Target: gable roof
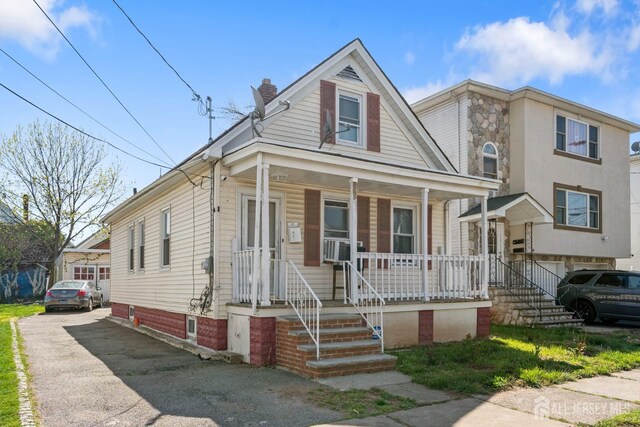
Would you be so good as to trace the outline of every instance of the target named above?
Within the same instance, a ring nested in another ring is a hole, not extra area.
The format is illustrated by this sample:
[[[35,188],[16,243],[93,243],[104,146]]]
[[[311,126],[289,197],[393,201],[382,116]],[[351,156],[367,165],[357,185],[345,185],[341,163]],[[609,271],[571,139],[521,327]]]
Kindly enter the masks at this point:
[[[395,85],[389,79],[363,44],[360,39],[356,38],[341,48],[281,91],[271,100],[265,106],[267,117],[280,105],[280,101],[288,100],[293,97],[313,81],[325,75],[328,71],[332,71],[332,75],[343,71],[343,66],[335,70],[330,70],[351,54],[356,59],[358,66],[364,69],[368,76],[380,91],[394,111],[401,119],[412,135],[430,157],[431,161],[437,169],[455,173],[458,173],[454,166],[416,115]],[[249,118],[245,117],[214,140],[193,155],[192,157],[210,148],[221,148],[223,154],[225,145],[250,127]]]
[[[505,218],[509,219],[511,225],[525,224],[525,222],[540,223],[549,223],[553,222],[553,217],[540,203],[527,193],[525,192],[490,198],[487,201],[487,216],[489,219],[496,218]],[[478,205],[461,214],[458,218],[462,221],[473,221],[481,219],[481,206]]]
[[[363,44],[360,39],[356,38],[341,48],[283,89],[272,99],[265,104],[265,115],[268,116],[278,108],[281,101],[288,100],[314,80],[321,76],[349,55],[354,55],[359,66],[367,72],[367,77],[371,79],[384,97],[410,131],[411,135],[421,146],[426,153],[435,168],[450,173],[459,173],[435,140],[423,125],[395,85],[391,82]],[[218,158],[224,156],[226,146],[245,133],[251,131],[251,124],[249,116],[245,116],[214,139],[210,139],[207,143],[162,176],[111,211],[103,218],[103,222],[107,221],[115,214],[136,201],[149,195],[151,191],[181,173],[189,165],[191,161],[201,156]],[[342,71],[344,66],[334,71],[335,75]]]

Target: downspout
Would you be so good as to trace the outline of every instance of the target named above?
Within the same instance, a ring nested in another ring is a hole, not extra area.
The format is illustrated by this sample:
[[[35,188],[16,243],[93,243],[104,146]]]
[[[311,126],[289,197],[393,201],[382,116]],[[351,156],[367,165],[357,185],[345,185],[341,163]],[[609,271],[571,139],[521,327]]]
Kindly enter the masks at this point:
[[[218,160],[211,164],[210,171],[211,180],[210,197],[210,243],[209,260],[211,264],[209,276],[209,289],[211,289],[211,299],[210,303],[214,318],[217,318],[219,311],[218,303],[219,299],[219,288],[215,282],[215,277],[218,273],[218,268],[216,268],[217,252],[215,245],[215,228],[216,220],[215,215],[217,208],[215,202],[215,198],[216,194],[215,189],[215,185],[220,185],[220,181],[217,177],[216,171],[219,160]]]

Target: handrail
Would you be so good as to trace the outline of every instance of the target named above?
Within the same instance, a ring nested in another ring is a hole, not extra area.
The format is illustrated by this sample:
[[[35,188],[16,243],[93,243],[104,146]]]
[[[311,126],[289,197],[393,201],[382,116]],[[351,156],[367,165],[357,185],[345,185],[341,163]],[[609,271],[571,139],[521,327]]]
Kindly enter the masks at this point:
[[[322,308],[322,304],[320,300],[291,259],[286,262],[286,276],[285,299],[292,307],[316,346],[316,358],[320,359],[320,312]]]
[[[531,304],[531,300],[524,299],[506,286],[506,283],[503,283],[503,287],[513,295],[537,311],[540,319],[542,318],[542,295],[547,295],[556,301],[556,297],[520,272],[498,259],[498,263],[508,270],[520,280],[525,282],[527,288],[540,292],[540,298],[536,301],[539,305],[537,307]],[[570,307],[564,307],[582,320],[582,316],[575,310]],[[518,285],[510,280],[508,284],[513,288],[518,288]],[[537,266],[547,271],[557,277],[560,277],[553,273],[536,263]],[[525,288],[525,286],[520,286],[520,288]]]
[[[578,311],[572,307],[564,305],[560,302],[565,294],[570,291],[568,286],[562,295],[557,295],[557,285],[564,279],[559,276],[538,263],[535,259],[533,262],[539,270],[541,270],[546,274],[556,279],[557,279],[556,288],[556,296],[550,293],[543,289],[544,293],[549,296],[555,300],[557,304],[564,306],[567,311],[572,312],[573,316],[584,320]],[[533,273],[533,282],[536,282],[535,278],[539,275]]]
[[[381,353],[384,353],[383,310],[385,303],[384,298],[375,290],[350,261],[344,261],[344,271],[351,273],[343,275],[345,299],[349,301],[355,308],[373,332],[373,336],[377,336],[381,344]],[[350,285],[347,281],[351,274],[355,276],[358,283],[357,298],[353,298],[352,292],[346,292]]]
[[[502,267],[503,271],[502,276],[502,287],[521,301],[537,312],[540,319],[542,318],[542,302],[540,298],[538,298],[538,306],[534,305],[536,301],[531,298],[526,298],[512,289],[516,289],[543,290],[538,286],[519,272],[499,259],[497,259],[498,265]],[[524,281],[525,286],[521,285]],[[520,284],[516,282],[521,282]]]

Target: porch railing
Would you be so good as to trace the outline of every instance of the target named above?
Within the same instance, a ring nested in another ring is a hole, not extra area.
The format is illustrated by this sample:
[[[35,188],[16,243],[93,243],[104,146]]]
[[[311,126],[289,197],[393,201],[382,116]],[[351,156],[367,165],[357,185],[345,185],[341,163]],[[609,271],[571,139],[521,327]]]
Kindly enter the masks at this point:
[[[422,254],[362,253],[357,253],[358,269],[366,280],[386,301],[400,301],[422,299],[456,299],[479,298],[487,294],[482,285],[483,256],[477,256],[427,255],[428,280],[427,295],[425,295],[422,274],[424,259]]]
[[[320,312],[322,308],[322,303],[293,262],[290,259],[286,264],[286,276],[285,299],[292,307],[316,346],[316,358],[320,359],[320,339],[319,335],[320,325]]]
[[[554,273],[539,264],[535,260],[531,261],[527,260],[520,260],[516,261],[510,261],[509,264],[511,267],[522,275],[526,277],[538,286],[543,289],[548,299],[555,299],[557,295],[557,285],[562,279]]]
[[[344,271],[350,273],[343,276],[344,294],[344,298],[355,307],[373,333],[372,336],[380,340],[382,354],[384,350],[383,310],[385,303],[384,299],[368,282],[351,262],[345,260],[344,265]],[[348,288],[352,285],[349,283],[351,275],[354,275],[357,286],[357,298],[353,298],[353,292],[348,292]]]
[[[232,257],[232,278],[233,282],[232,299],[233,303],[252,302],[253,265],[254,257],[254,252],[252,248],[248,250],[234,251]]]

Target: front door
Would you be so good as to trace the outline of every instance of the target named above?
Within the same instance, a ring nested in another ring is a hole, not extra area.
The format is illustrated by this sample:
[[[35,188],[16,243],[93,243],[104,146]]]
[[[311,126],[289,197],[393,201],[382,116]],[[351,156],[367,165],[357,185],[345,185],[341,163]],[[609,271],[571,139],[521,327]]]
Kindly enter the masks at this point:
[[[98,280],[97,284],[101,289],[102,294],[104,302],[110,302],[110,266],[98,266]]]
[[[490,283],[496,285],[502,283],[503,279],[501,273],[503,270],[500,265],[500,262],[507,264],[507,260],[505,256],[504,243],[505,239],[504,234],[504,223],[493,220],[494,221],[489,221],[488,236],[488,246],[490,270],[489,279]]]
[[[281,239],[280,235],[281,231],[280,222],[280,199],[274,198],[270,198],[269,203],[269,239],[270,257],[272,261],[270,265],[270,295],[275,299],[284,299],[284,264],[281,258]],[[254,248],[255,217],[256,200],[255,196],[247,195],[242,195],[242,203],[241,250],[249,250]],[[260,246],[262,242],[261,235],[257,244]]]

